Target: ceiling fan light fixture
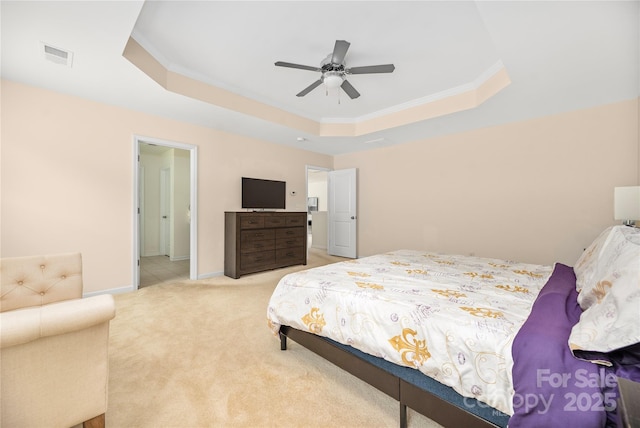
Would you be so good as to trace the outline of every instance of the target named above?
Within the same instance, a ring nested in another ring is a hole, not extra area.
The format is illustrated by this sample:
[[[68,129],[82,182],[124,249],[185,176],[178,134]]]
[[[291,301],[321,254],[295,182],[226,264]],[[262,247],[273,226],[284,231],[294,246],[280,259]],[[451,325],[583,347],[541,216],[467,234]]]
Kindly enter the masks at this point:
[[[323,73],[323,82],[327,88],[331,89],[339,87],[343,84],[344,77],[341,73],[333,71]]]
[[[390,73],[394,71],[395,67],[393,64],[376,65],[347,68],[344,62],[350,43],[344,40],[336,40],[333,52],[330,54],[321,62],[320,67],[315,67],[281,61],[275,62],[274,66],[285,67],[320,72],[323,74],[319,78],[297,94],[296,97],[303,97],[323,83],[325,87],[328,96],[330,90],[335,90],[340,88],[352,99],[360,98],[360,93],[356,90],[346,78],[346,75],[357,74]],[[338,90],[338,94],[342,93]]]

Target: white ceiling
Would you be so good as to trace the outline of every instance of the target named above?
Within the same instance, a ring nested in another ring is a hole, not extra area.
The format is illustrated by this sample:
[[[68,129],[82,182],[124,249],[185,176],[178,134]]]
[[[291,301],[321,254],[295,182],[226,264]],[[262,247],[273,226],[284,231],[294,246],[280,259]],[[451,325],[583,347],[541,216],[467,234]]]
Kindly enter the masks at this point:
[[[145,4],[131,35],[168,69],[316,120],[339,118],[355,118],[443,91],[470,82],[499,60],[487,31],[473,2],[394,2],[333,2],[329,8],[326,2],[198,2],[187,5],[177,2],[151,2]],[[336,39],[348,40],[351,44],[346,57],[347,67],[394,63],[398,66],[394,74],[354,75],[348,79],[363,95],[354,101],[339,91],[328,94],[321,87],[301,99],[294,95],[319,78],[319,73],[301,70],[275,67],[273,63],[279,60],[317,67],[332,50]],[[447,40],[444,47],[439,40]]]
[[[1,73],[3,78],[115,105],[322,153],[338,154],[401,143],[635,98],[640,94],[640,1],[476,1],[313,1],[148,1],[4,2],[0,3],[2,56]],[[473,82],[497,64],[503,64],[512,83],[479,107],[357,137],[320,137],[167,91],[121,55],[130,36],[167,69],[318,122],[356,122],[453,92]],[[391,74],[351,75],[347,78],[362,95],[354,101],[339,91],[328,93],[320,86],[302,99],[294,95],[320,77],[315,72],[273,66],[276,60],[315,66],[332,51],[336,38],[352,43],[345,59],[348,67],[393,63],[397,69]],[[74,53],[71,68],[44,60],[42,42]]]

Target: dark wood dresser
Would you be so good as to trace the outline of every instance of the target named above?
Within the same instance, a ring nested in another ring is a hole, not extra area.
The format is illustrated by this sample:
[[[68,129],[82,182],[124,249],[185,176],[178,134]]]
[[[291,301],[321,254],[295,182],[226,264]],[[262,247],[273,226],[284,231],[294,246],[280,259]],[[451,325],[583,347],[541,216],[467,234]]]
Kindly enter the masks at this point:
[[[307,212],[225,212],[225,248],[224,275],[236,279],[243,275],[283,267],[307,263]]]

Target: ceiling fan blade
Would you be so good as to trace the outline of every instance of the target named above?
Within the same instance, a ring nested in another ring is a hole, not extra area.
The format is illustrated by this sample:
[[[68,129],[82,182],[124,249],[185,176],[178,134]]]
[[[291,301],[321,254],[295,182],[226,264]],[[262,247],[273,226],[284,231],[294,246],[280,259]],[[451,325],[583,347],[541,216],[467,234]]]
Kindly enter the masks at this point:
[[[341,86],[342,89],[346,92],[348,96],[352,99],[359,98],[360,94],[347,80],[344,80]]]
[[[346,55],[348,48],[349,50],[350,43],[344,40],[336,40],[332,56],[331,62],[334,64],[342,64]]]
[[[390,73],[395,70],[395,66],[392,64],[386,64],[382,65],[378,65],[357,67],[349,68],[344,71],[348,74],[360,74],[383,73]]]
[[[323,80],[319,79],[300,92],[295,96],[299,97],[303,97],[304,96],[320,85],[323,82],[321,81]]]
[[[279,62],[275,62],[275,66],[278,66],[292,68],[307,70],[312,71],[322,71],[321,68],[317,67],[303,65],[286,62],[278,61]]]

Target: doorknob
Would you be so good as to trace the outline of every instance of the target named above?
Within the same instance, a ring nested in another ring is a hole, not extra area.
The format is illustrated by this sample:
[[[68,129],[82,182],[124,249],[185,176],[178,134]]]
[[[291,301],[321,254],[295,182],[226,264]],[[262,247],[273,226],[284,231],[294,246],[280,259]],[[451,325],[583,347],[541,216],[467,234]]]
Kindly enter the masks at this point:
[[[168,217],[166,216],[162,216],[163,219],[166,219]]]
[[[354,220],[356,219],[356,216],[351,216],[351,219]]]

